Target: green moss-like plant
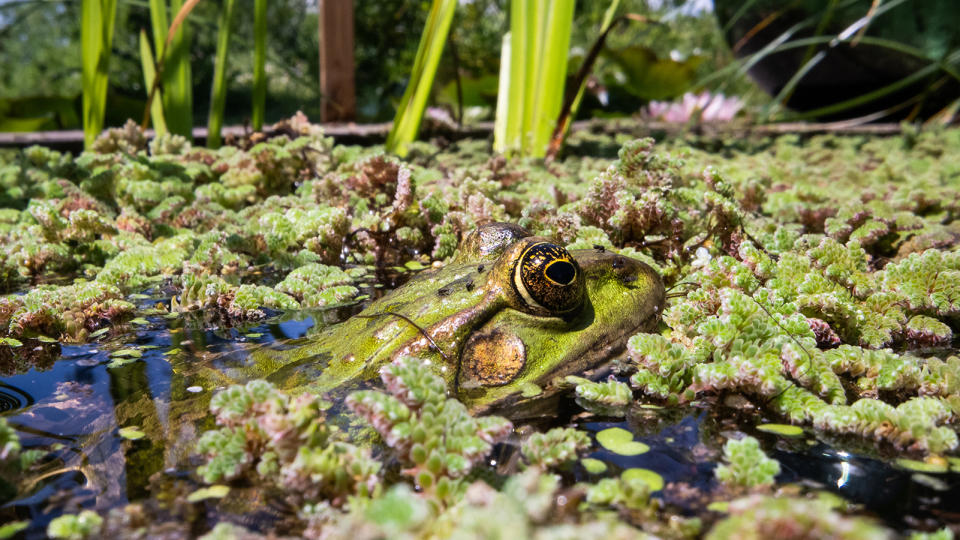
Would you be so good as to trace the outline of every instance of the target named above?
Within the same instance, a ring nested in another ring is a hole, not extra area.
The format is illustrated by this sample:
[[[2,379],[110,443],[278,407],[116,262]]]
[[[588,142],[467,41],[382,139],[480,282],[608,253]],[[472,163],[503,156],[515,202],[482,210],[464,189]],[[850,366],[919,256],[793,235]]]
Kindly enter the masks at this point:
[[[89,510],[85,510],[76,515],[70,514],[63,515],[53,519],[48,526],[47,533],[50,537],[59,539],[72,540],[83,540],[89,538],[94,538],[99,535],[104,520],[97,513]]]
[[[197,452],[206,456],[206,463],[196,471],[208,483],[238,478],[243,476],[283,487],[305,502],[331,501],[334,505],[341,505],[351,496],[368,496],[374,492],[379,482],[378,472],[382,464],[370,458],[369,449],[362,449],[343,441],[341,433],[327,422],[318,398],[305,394],[293,399],[275,389],[269,382],[255,380],[243,386],[235,385],[215,394],[209,406],[220,428],[203,433],[197,443]]]
[[[589,447],[590,441],[589,437],[586,433],[570,428],[554,428],[544,433],[534,433],[521,445],[521,452],[527,462],[542,469],[558,466],[577,458],[577,453]]]
[[[462,478],[487,456],[493,444],[505,438],[512,430],[512,424],[505,419],[493,416],[475,418],[469,415],[465,406],[457,400],[446,398],[446,383],[417,358],[408,357],[384,367],[381,375],[388,392],[364,391],[351,393],[346,401],[348,407],[376,429],[405,465],[404,474],[411,477],[424,492],[435,495],[441,500],[448,500],[460,491]]]
[[[858,517],[846,517],[831,508],[829,503],[819,499],[805,499],[754,495],[746,498],[731,502],[728,508],[730,516],[719,522],[707,533],[706,538],[710,540],[739,539],[756,539],[783,536],[783,531],[791,531],[792,537],[805,538],[883,539],[892,538],[892,534],[869,519]]]
[[[776,476],[780,471],[779,462],[766,456],[759,446],[759,442],[755,438],[747,436],[740,440],[731,439],[726,442],[723,449],[724,464],[718,465],[714,472],[717,480],[729,487],[753,488],[773,485]]]

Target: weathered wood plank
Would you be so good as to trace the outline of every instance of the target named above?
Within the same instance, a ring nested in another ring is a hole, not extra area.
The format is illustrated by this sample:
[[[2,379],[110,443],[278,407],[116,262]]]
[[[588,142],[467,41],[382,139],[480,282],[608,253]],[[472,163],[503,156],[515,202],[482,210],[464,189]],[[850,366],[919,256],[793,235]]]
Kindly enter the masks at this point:
[[[355,119],[356,105],[354,48],[354,19],[353,0],[318,0],[321,111],[321,122],[349,121]]]

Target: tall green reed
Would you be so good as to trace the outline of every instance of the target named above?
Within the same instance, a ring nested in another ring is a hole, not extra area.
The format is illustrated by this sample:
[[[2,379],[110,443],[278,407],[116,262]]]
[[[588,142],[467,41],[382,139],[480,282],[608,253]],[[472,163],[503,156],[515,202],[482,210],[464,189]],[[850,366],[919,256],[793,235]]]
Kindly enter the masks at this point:
[[[261,131],[264,122],[266,97],[266,81],[265,70],[267,27],[267,0],[255,0],[254,5],[254,58],[253,81],[253,93],[251,123],[254,131]]]
[[[116,15],[116,0],[83,0],[81,8],[81,46],[82,68],[82,86],[83,90],[82,105],[85,147],[89,148],[103,128],[109,75],[109,66]]]
[[[511,3],[510,22],[510,34],[504,38],[504,48],[501,55],[500,84],[494,132],[494,150],[502,153],[536,157],[544,156],[558,117],[563,98],[575,0],[515,0]]]
[[[448,36],[450,26],[457,4],[457,0],[433,0],[416,55],[408,84],[397,111],[392,128],[387,138],[386,149],[401,156],[407,155],[409,145],[417,136],[424,111],[433,83],[441,55]]]
[[[218,148],[221,144],[221,134],[226,98],[226,85],[225,78],[233,9],[235,4],[235,0],[225,0],[221,12],[219,20],[213,82],[211,94],[211,103],[208,120],[208,131],[207,146],[211,148]]]

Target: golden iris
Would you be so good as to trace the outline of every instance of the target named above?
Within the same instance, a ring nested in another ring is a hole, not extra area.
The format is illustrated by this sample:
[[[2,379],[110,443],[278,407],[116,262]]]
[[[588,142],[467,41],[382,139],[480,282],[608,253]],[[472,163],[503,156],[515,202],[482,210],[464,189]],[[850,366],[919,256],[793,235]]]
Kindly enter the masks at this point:
[[[569,312],[578,308],[582,302],[584,291],[584,281],[578,264],[565,248],[545,241],[531,244],[520,256],[514,271],[513,282],[515,288],[526,303],[536,311],[544,311],[550,314],[560,314]]]

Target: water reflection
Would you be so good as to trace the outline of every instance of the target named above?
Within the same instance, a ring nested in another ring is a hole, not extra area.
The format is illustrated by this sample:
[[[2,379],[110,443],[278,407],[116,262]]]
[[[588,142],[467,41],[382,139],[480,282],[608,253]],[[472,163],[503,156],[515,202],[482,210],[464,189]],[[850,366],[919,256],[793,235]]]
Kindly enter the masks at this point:
[[[34,398],[28,393],[12,385],[0,381],[0,413],[5,413],[27,407],[34,403]]]

